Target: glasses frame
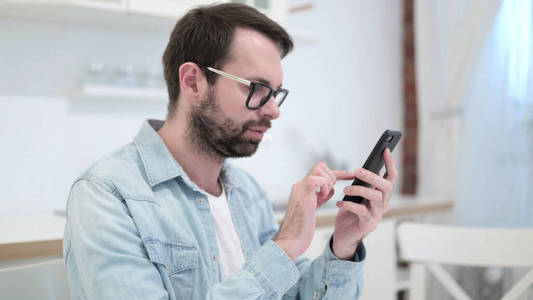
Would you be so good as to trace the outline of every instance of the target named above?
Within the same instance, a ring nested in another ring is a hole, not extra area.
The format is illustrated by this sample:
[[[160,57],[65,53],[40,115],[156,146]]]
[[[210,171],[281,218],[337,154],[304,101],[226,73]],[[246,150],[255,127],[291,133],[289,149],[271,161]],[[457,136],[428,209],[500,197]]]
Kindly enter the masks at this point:
[[[217,74],[236,81],[249,87],[250,88],[250,92],[246,100],[246,107],[251,110],[255,110],[259,109],[263,106],[269,101],[272,96],[276,97],[280,93],[284,93],[284,97],[276,104],[279,108],[286,98],[289,92],[289,90],[281,88],[277,89],[274,89],[268,85],[260,82],[251,81],[229,73],[210,67],[204,67],[208,70]],[[250,102],[253,95],[258,85],[269,89],[268,96],[262,99],[258,106],[250,106]]]

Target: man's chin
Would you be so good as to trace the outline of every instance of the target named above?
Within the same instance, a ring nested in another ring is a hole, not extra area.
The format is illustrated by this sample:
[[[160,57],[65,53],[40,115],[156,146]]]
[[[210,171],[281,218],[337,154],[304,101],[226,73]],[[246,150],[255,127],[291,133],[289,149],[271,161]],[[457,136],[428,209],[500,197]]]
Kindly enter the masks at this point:
[[[259,145],[260,141],[254,140],[249,140],[244,144],[239,147],[239,149],[235,149],[233,152],[234,155],[230,156],[234,158],[243,157],[248,157],[256,153],[257,150]]]
[[[261,141],[261,139],[250,139],[248,142],[252,145],[257,149],[257,148]]]

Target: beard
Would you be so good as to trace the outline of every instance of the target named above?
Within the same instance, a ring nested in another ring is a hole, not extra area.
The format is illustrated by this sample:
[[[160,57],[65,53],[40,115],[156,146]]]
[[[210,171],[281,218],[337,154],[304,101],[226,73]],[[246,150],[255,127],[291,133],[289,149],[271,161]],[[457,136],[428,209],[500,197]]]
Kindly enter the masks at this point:
[[[215,158],[244,157],[250,156],[255,153],[261,140],[245,137],[244,135],[248,129],[255,126],[268,128],[272,127],[270,119],[262,119],[258,121],[252,120],[240,124],[226,116],[216,103],[213,88],[209,91],[207,99],[203,100],[198,107],[193,107],[189,115],[187,137],[197,149],[199,152]]]

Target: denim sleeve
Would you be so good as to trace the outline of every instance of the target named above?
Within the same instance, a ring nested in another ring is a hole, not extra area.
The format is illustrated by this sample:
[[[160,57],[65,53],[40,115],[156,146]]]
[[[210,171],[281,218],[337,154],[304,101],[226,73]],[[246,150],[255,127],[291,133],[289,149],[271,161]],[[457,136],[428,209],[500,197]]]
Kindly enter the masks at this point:
[[[311,261],[305,257],[301,257],[297,259],[296,264],[300,272],[300,278],[297,284],[290,289],[282,299],[359,299],[362,293],[363,282],[364,260],[367,253],[362,242],[359,246],[354,256],[354,261],[349,261],[341,260],[335,256],[331,250],[331,244],[328,242],[322,255]]]
[[[157,268],[149,259],[133,220],[121,198],[106,184],[97,180],[82,179],[76,182],[72,187],[67,206],[67,220],[63,247],[67,272],[72,299],[168,299],[169,297]]]
[[[307,258],[301,257],[294,263],[276,243],[271,240],[264,244],[240,270],[234,273],[225,281],[214,286],[208,293],[208,299],[321,299],[356,299],[360,298],[363,281],[363,261],[356,261],[360,258],[364,259],[365,252],[363,244],[356,251],[354,262],[340,260],[332,252],[328,244],[323,254],[312,262]]]
[[[231,275],[222,283],[217,284],[207,293],[207,299],[279,299],[299,280],[299,271],[296,265],[276,243],[270,240],[261,247],[252,256],[241,269]]]
[[[331,240],[325,248],[322,254],[312,261],[303,255],[294,262],[299,272],[298,281],[284,294],[283,299],[287,300],[292,299],[358,299],[362,293],[364,268],[364,261],[366,257],[366,251],[362,242],[355,252],[353,261],[348,261],[342,260],[335,256],[331,249]],[[270,221],[271,234],[271,238],[276,234],[279,228],[275,219],[272,206],[270,205],[265,207],[265,214]]]

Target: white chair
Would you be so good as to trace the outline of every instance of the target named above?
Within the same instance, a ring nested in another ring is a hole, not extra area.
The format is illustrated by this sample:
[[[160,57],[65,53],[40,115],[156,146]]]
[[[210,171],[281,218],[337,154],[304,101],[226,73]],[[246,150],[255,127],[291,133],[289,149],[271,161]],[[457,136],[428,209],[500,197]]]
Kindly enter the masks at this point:
[[[63,259],[54,259],[54,260],[38,263],[10,268],[0,269],[0,299],[7,299],[28,300],[33,299],[58,300],[69,299],[69,292],[64,263]]]
[[[485,267],[489,266],[508,267],[530,267],[529,271],[503,296],[502,300],[517,299],[533,282],[533,229],[499,229],[458,227],[404,222],[398,228],[398,237],[400,258],[410,263],[411,282],[410,289],[410,300],[417,300],[426,299],[425,292],[426,270],[433,274],[437,279],[455,299],[471,299],[446,270],[440,264]]]

